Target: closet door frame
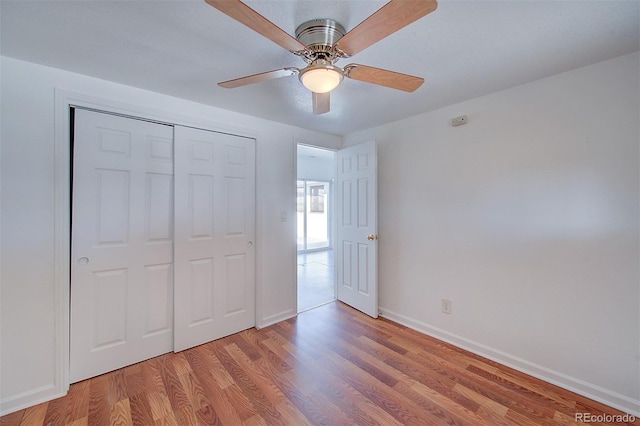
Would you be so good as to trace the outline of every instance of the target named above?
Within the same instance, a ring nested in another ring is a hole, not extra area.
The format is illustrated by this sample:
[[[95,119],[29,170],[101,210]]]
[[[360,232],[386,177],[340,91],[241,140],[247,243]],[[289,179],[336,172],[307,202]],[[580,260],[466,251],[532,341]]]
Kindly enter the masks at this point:
[[[230,134],[254,139],[257,149],[260,139],[257,134],[218,121],[197,119],[174,112],[159,110],[141,105],[134,105],[114,100],[56,88],[54,110],[54,278],[54,337],[55,341],[54,376],[54,384],[43,391],[35,402],[33,393],[26,397],[22,405],[27,406],[66,395],[70,386],[69,368],[70,362],[70,331],[70,290],[71,268],[71,178],[72,166],[71,159],[72,149],[70,141],[73,127],[71,109],[76,107],[172,125],[177,125]],[[256,244],[255,283],[255,315],[257,327],[261,318],[262,282],[257,271],[261,270],[262,258],[259,244]],[[256,215],[256,242],[261,240],[261,225]],[[263,202],[256,187],[256,213],[260,210]],[[256,161],[256,177],[258,170]]]

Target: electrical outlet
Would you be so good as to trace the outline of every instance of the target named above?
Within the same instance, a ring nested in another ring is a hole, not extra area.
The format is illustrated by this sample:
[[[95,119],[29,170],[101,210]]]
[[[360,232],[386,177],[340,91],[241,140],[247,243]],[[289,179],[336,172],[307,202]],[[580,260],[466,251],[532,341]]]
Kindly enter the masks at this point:
[[[446,314],[452,314],[452,303],[451,301],[446,299],[442,299],[442,312]]]

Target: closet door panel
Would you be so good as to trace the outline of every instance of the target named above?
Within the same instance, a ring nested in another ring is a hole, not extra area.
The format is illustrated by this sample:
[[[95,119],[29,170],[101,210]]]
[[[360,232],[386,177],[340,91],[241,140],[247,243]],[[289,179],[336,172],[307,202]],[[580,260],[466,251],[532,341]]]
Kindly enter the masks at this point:
[[[75,113],[72,224],[70,378],[73,383],[171,351],[173,342],[173,130],[171,126],[78,109]]]
[[[255,323],[255,140],[226,134],[175,126],[175,282],[174,351],[180,351],[252,327]]]

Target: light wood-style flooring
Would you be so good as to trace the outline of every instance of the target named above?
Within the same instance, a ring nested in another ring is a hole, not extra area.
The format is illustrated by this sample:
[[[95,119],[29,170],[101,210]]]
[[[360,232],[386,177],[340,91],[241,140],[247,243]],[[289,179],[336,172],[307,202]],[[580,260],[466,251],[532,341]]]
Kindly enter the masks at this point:
[[[252,329],[176,354],[171,353],[72,385],[68,396],[1,417],[0,425],[243,425],[507,425],[533,425],[574,424],[575,413],[606,414],[624,414],[603,405],[477,356],[384,319],[374,320],[340,303],[336,302],[303,313],[296,318],[259,330]]]

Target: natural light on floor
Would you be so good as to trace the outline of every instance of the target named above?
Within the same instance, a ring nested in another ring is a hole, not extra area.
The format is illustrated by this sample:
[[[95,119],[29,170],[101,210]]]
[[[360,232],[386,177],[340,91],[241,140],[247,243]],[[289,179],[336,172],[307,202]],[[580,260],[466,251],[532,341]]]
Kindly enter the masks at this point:
[[[301,312],[334,300],[335,299],[334,282],[334,261],[333,250],[324,250],[319,252],[303,253],[298,254],[298,311]]]

